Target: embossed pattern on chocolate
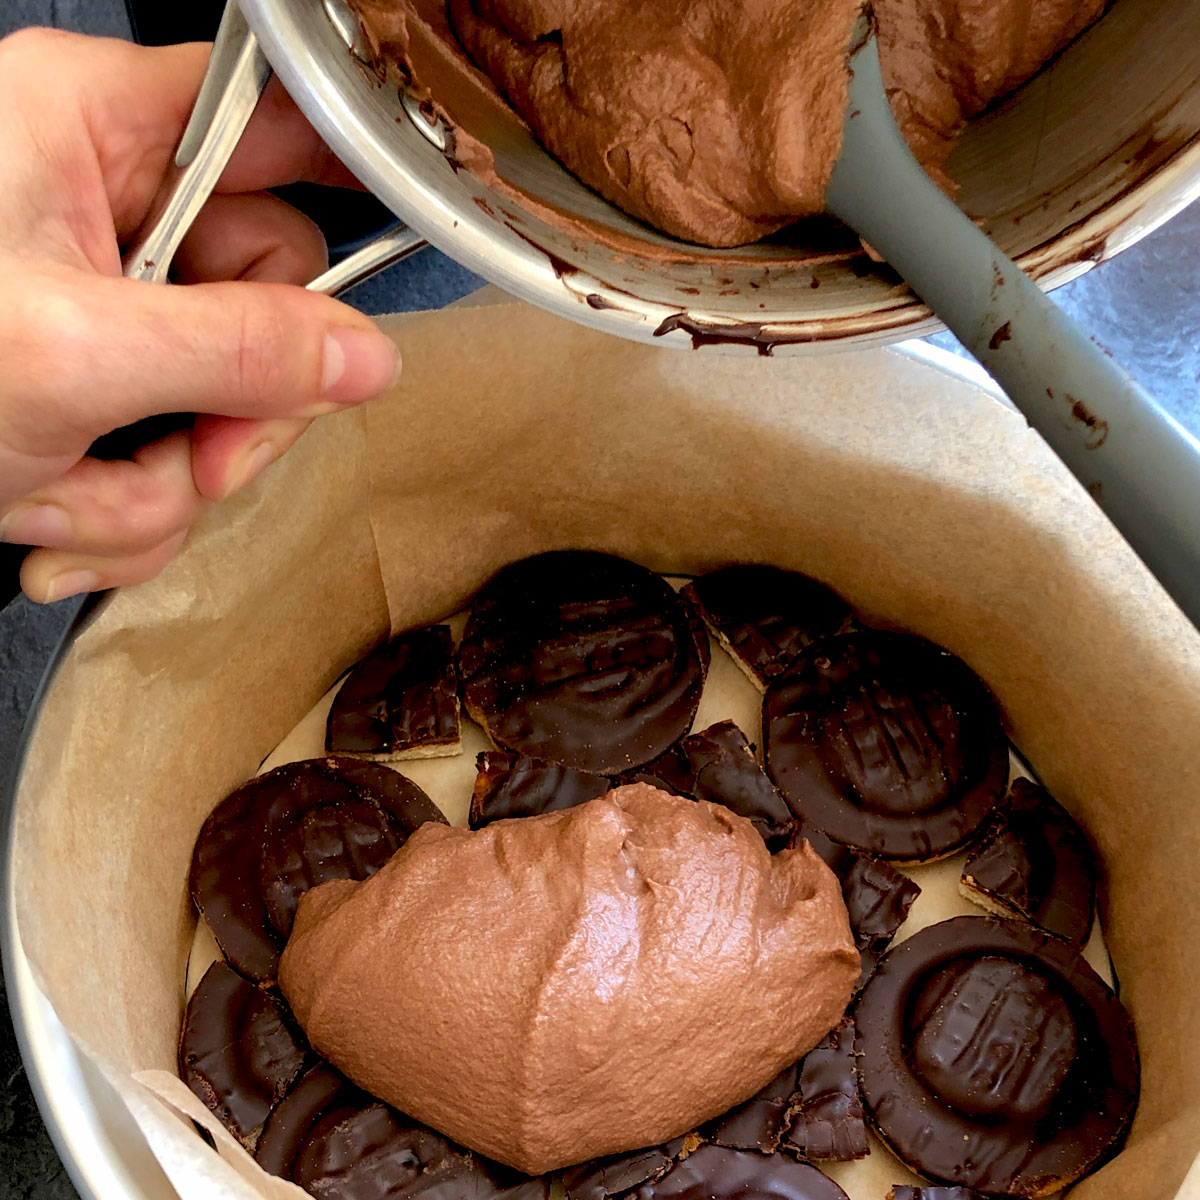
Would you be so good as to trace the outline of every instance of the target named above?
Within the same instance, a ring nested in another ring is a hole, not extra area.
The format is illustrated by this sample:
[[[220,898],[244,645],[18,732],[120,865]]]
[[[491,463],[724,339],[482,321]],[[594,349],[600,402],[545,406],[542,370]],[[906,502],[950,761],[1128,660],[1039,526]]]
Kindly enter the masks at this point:
[[[440,625],[411,630],[390,640],[359,662],[351,671],[334,699],[327,721],[326,749],[329,754],[351,754],[385,761],[456,753],[460,743],[459,705],[452,636],[448,626]]]
[[[860,1094],[854,1021],[847,1018],[840,1023],[801,1061],[796,1095],[789,1111],[789,1125],[784,1145],[810,1161],[846,1161],[864,1157],[870,1152]]]
[[[1005,915],[1017,915],[1081,947],[1090,936],[1096,904],[1097,859],[1085,832],[1044,788],[1026,779],[1015,780],[1007,804],[998,811],[983,841],[967,861],[962,875],[963,892],[970,898]]]
[[[706,1144],[679,1162],[659,1180],[642,1186],[636,1193],[638,1200],[741,1200],[744,1196],[766,1200],[847,1200],[844,1191],[831,1179],[814,1166],[777,1155],[764,1155],[756,1152]]]
[[[498,747],[604,775],[627,771],[655,759],[687,731],[699,703],[708,657],[707,639],[698,639],[691,610],[661,577],[627,560],[589,551],[555,551],[506,566],[486,584],[475,599],[460,649],[459,662],[466,708]]]
[[[527,1177],[484,1159],[370,1097],[324,1063],[306,1073],[273,1112],[259,1139],[255,1158],[266,1171],[297,1184],[321,1200],[463,1200],[546,1200],[548,1179]]]
[[[907,634],[866,631],[824,639],[808,648],[766,692],[763,710],[767,771],[797,817],[836,840],[882,857],[903,862],[929,861],[953,853],[975,836],[1004,794],[1009,772],[1008,746],[996,704],[984,684],[956,657],[923,638]]]
[[[1023,922],[960,916],[922,930],[887,954],[861,993],[855,1011],[861,1039],[862,1095],[879,1134],[908,1167],[933,1182],[1025,1197],[1050,1196],[1099,1165],[1119,1148],[1133,1115],[1139,1089],[1139,1063],[1131,1021],[1116,998],[1072,946]]]
[[[721,804],[751,821],[767,843],[777,849],[788,837],[795,823],[788,806],[760,767],[746,737],[732,721],[723,721],[682,740],[680,746],[691,767],[693,778],[691,793],[695,798]]]
[[[303,1069],[308,1047],[285,1006],[237,974],[221,961],[210,966],[187,1004],[181,1030],[178,1054],[179,1076],[237,1139],[248,1146],[252,1135]]]
[[[836,592],[807,575],[764,565],[734,565],[700,576],[684,588],[683,593],[694,603],[713,634],[760,690],[788,669],[803,650],[815,640],[846,630],[852,619],[852,608]]]
[[[469,826],[478,829],[494,820],[531,816],[576,806],[607,793],[611,785],[607,777],[504,751],[484,751],[477,756],[477,774],[470,807]]]
[[[230,965],[245,977],[264,984],[275,979],[280,954],[290,932],[299,897],[310,888],[333,879],[364,879],[378,870],[417,828],[428,821],[446,823],[444,815],[414,783],[390,768],[349,758],[326,758],[288,764],[246,783],[217,806],[205,822],[195,845],[189,881],[190,894]]]

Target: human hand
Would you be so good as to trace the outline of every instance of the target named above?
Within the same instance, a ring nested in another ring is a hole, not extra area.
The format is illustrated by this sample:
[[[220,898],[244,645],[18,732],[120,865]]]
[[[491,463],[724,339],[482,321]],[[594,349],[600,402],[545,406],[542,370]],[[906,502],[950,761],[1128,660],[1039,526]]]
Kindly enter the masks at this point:
[[[307,218],[262,189],[299,180],[351,186],[355,183],[273,80],[218,186],[175,256],[174,277],[188,286],[165,286],[123,279],[120,248],[141,225],[165,177],[206,68],[209,47],[196,45],[152,49],[47,30],[25,30],[0,41],[0,359],[0,541],[35,546],[20,574],[24,591],[38,602],[149,579],[168,562],[203,509],[249,482],[297,439],[312,418],[370,399],[392,383],[400,366],[395,347],[366,317],[330,298],[291,286],[314,278],[328,262],[322,235]],[[200,413],[193,426],[145,447],[130,461],[107,462],[86,456],[98,436],[153,414]]]

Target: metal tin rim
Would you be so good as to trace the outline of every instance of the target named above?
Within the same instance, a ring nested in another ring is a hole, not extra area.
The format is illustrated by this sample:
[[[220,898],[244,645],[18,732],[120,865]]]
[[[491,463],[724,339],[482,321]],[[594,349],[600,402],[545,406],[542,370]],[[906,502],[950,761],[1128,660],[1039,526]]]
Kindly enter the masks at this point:
[[[589,290],[607,294],[607,286],[584,275],[569,286],[549,253],[496,225],[477,204],[450,196],[420,154],[400,150],[395,121],[356,102],[339,80],[349,54],[334,33],[320,27],[327,19],[321,6],[299,7],[294,0],[238,0],[275,72],[315,127],[364,184],[432,244],[472,270],[523,299],[595,329],[646,342],[689,346],[688,334],[680,329],[660,337],[663,318],[681,311],[619,293],[632,304],[594,307],[588,303]],[[1159,167],[1154,176],[1109,201],[1055,237],[1015,257],[1046,291],[1070,281],[1148,234],[1200,196],[1200,138],[1194,138]],[[926,336],[945,327],[918,302],[906,300],[885,308],[833,317],[775,318],[768,325],[804,338],[780,337],[779,353],[862,348]],[[729,320],[695,307],[687,311],[701,325]]]
[[[36,730],[38,717],[57,671],[76,639],[104,606],[103,595],[85,602],[58,642],[35,695],[12,767],[0,796],[8,805],[0,872],[3,918],[0,922],[0,945],[12,1019],[25,1067],[41,1116],[81,1200],[171,1200],[176,1194],[119,1099],[75,1047],[38,988],[21,947],[16,922],[11,862],[15,847],[16,800],[25,756]],[[926,365],[966,384],[962,402],[982,396],[1011,409],[1011,405],[978,364],[936,347],[915,341],[891,347],[891,352]],[[112,1138],[114,1127],[127,1136],[125,1151]]]

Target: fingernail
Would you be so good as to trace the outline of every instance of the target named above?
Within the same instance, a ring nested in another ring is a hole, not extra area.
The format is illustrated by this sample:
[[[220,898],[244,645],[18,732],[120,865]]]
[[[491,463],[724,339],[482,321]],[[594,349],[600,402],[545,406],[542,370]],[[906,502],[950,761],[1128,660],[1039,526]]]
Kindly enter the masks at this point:
[[[16,544],[58,548],[69,543],[71,536],[71,522],[66,510],[56,504],[18,504],[0,519],[0,541]]]
[[[83,569],[65,571],[51,578],[47,585],[44,603],[52,603],[77,594],[94,591],[100,587],[100,578],[94,571]]]
[[[326,399],[340,405],[356,404],[380,394],[397,381],[401,368],[399,351],[393,342],[381,332],[344,327],[330,330],[325,336],[322,393]]]
[[[281,451],[272,443],[268,441],[258,443],[246,448],[231,464],[226,476],[225,484],[221,496],[222,500],[246,486],[279,457]]]

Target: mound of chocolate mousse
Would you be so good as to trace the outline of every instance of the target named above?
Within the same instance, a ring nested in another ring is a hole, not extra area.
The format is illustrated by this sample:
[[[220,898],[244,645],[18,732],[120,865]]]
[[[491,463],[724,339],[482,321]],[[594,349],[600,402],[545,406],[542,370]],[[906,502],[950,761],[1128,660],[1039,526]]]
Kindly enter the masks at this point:
[[[450,23],[461,45],[551,152],[588,185],[631,214],[674,236],[711,246],[734,246],[761,239],[797,218],[823,211],[825,190],[840,149],[848,86],[847,52],[862,0],[598,0],[447,0]],[[1105,0],[876,0],[873,6],[886,90],[905,138],[926,167],[939,171],[963,123],[1036,74],[1049,59],[1102,13]],[[427,0],[356,0],[378,43],[385,44],[400,9],[410,29],[429,20]]]
[[[365,1090],[485,1155],[532,1174],[669,1140],[747,1099],[812,1047],[840,1020],[858,978],[859,963],[837,879],[806,843],[772,856],[752,824],[720,806],[686,799],[637,782],[574,808],[472,830],[430,824],[417,831],[379,873],[366,882],[336,881],[305,893],[280,967],[279,984],[314,1047]]]

